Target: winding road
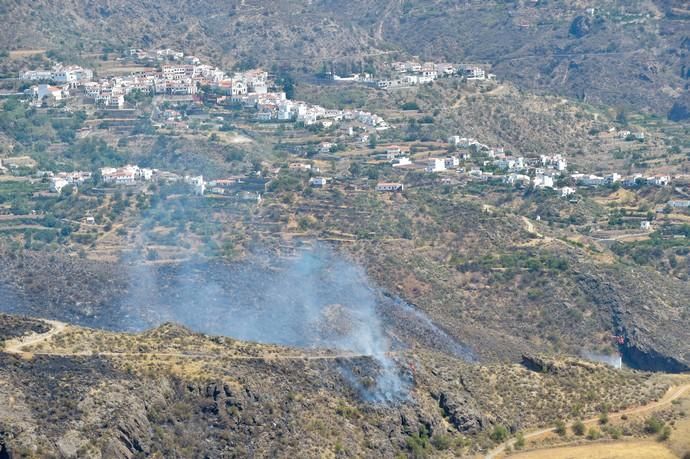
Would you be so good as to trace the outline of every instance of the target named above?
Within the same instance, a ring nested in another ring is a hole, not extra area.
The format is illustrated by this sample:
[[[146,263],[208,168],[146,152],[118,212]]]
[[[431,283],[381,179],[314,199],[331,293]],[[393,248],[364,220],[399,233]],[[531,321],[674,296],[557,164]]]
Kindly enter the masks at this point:
[[[9,354],[24,354],[28,352],[24,350],[26,347],[38,344],[47,341],[57,334],[62,333],[67,326],[67,323],[50,320],[41,320],[51,327],[49,331],[40,334],[34,333],[16,338],[6,341],[3,351]]]
[[[643,406],[635,407],[627,409],[614,413],[608,415],[610,419],[618,419],[624,415],[638,414],[656,410],[672,404],[673,401],[678,399],[690,390],[690,383],[671,387],[661,399]],[[517,439],[512,438],[494,448],[486,454],[485,459],[495,459],[505,452],[508,446],[513,447]],[[524,434],[524,439],[527,440],[545,435],[545,434],[555,432],[556,428],[552,427],[537,430]],[[599,417],[595,417],[582,421],[585,425],[595,424],[599,422]],[[572,421],[566,424],[566,428],[571,428],[576,421]]]

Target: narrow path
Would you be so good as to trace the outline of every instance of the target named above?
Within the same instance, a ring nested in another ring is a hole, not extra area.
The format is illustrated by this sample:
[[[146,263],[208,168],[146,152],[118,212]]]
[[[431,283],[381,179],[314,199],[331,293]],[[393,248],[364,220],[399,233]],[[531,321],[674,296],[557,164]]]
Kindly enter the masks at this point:
[[[402,0],[391,0],[386,7],[383,14],[382,14],[374,36],[375,39],[379,41],[383,41],[384,31],[384,24],[388,21],[391,14],[397,3],[398,4],[402,5]]]
[[[55,336],[63,332],[68,325],[62,322],[42,319],[42,321],[51,326],[50,330],[45,333],[38,334],[34,333],[6,341],[3,352],[18,355],[36,355],[70,357],[105,356],[106,357],[128,357],[147,356],[181,358],[211,358],[215,359],[222,358],[233,360],[253,360],[276,361],[305,360],[309,361],[372,357],[368,355],[343,352],[335,354],[318,354],[274,355],[254,356],[250,355],[220,356],[218,354],[185,352],[106,352],[93,352],[89,351],[75,352],[56,352],[34,351],[27,350],[28,347],[37,345],[48,341]]]
[[[34,345],[47,341],[57,334],[62,333],[67,326],[67,324],[62,322],[50,320],[41,320],[51,326],[50,330],[45,333],[39,334],[34,333],[6,341],[3,351],[10,354],[22,354],[26,353],[25,348]]]
[[[679,386],[671,387],[661,399],[643,406],[635,407],[609,414],[609,418],[613,419],[617,419],[624,415],[639,414],[655,410],[673,404],[671,403],[685,394],[690,388],[690,383]],[[513,438],[501,444],[486,454],[485,459],[494,459],[503,454],[508,446],[513,447],[516,440],[517,439]],[[527,440],[541,436],[556,431],[555,426],[534,431],[524,434],[524,439]],[[599,421],[599,417],[595,417],[582,421],[585,425],[595,424]],[[566,424],[566,428],[571,428],[576,421],[571,421]]]

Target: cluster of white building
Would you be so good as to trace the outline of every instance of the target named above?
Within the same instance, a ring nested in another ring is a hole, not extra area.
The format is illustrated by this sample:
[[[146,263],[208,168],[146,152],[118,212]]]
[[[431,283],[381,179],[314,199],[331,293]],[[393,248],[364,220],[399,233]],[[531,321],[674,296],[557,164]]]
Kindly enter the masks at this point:
[[[656,186],[668,186],[671,182],[671,176],[665,175],[645,176],[641,174],[635,174],[627,177],[623,177],[619,174],[614,172],[602,176],[593,174],[589,174],[575,173],[570,176],[574,181],[580,185],[590,187],[595,187],[609,185],[616,183],[620,183],[623,187],[632,188],[645,184]]]
[[[99,170],[101,177],[103,183],[112,186],[130,186],[139,183],[151,181],[155,179],[160,181],[169,182],[175,182],[182,181],[190,186],[195,194],[200,195],[205,194],[207,182],[205,182],[203,176],[186,176],[182,177],[176,174],[170,172],[147,168],[142,168],[136,165],[129,164],[122,167],[104,167]],[[92,173],[83,171],[69,172],[64,172],[41,171],[37,172],[37,177],[48,177],[50,181],[50,191],[60,194],[66,186],[70,185],[76,187],[92,179]]]
[[[120,185],[133,185],[140,181],[150,181],[153,177],[154,172],[152,169],[142,168],[136,165],[127,165],[119,168],[111,167],[105,167],[100,169],[102,181],[107,184]]]
[[[84,82],[93,80],[93,71],[76,65],[66,65],[58,64],[50,70],[30,70],[23,73],[20,79],[27,81],[42,81],[49,82],[60,85],[66,84],[75,86]]]
[[[129,57],[141,61],[146,61],[151,62],[171,60],[177,61],[181,61],[183,60],[189,63],[194,64],[199,62],[198,58],[191,56],[185,56],[184,52],[168,49],[146,50],[135,48],[131,48],[128,53]]]
[[[349,121],[358,122],[365,126],[379,131],[386,130],[390,127],[384,119],[378,115],[369,112],[358,110],[350,110],[328,109],[318,105],[310,104],[306,102],[291,100],[287,99],[284,92],[256,92],[252,91],[230,96],[224,96],[217,99],[217,103],[222,104],[227,103],[228,99],[232,103],[241,103],[244,107],[257,109],[256,117],[257,121],[270,121],[299,122],[310,126],[321,122],[326,128],[339,121]]]
[[[157,94],[178,95],[187,96],[197,94],[199,87],[204,85],[217,86],[227,81],[227,76],[222,70],[206,64],[176,63],[169,63],[161,66],[161,72],[140,72],[121,77],[115,77],[87,83],[83,85],[84,95],[100,106],[123,108],[125,96],[135,91],[148,95]]]
[[[54,102],[62,100],[74,93],[81,94],[96,105],[113,108],[124,108],[126,96],[135,91],[146,94],[195,95],[201,86],[206,86],[220,95],[215,102],[219,104],[237,104],[257,110],[256,119],[260,121],[294,121],[310,125],[320,122],[327,127],[340,120],[355,121],[376,130],[384,130],[390,128],[383,118],[373,113],[355,110],[332,110],[304,102],[288,100],[284,92],[269,91],[274,85],[265,70],[257,69],[229,74],[215,67],[201,63],[196,57],[172,50],[147,51],[131,49],[130,56],[139,60],[165,60],[159,71],[139,72],[124,76],[93,80],[93,71],[76,66],[58,66],[52,71],[32,71],[24,73],[24,78],[33,81],[46,80],[65,83],[61,86],[42,84],[30,88],[31,95],[40,105],[47,100]]]
[[[503,172],[500,176],[503,182],[512,185],[520,185],[537,189],[556,189],[555,182],[561,177],[568,167],[567,161],[561,154],[547,155],[541,155],[537,158],[514,157],[506,154],[503,148],[494,149],[472,138],[456,136],[450,136],[447,143],[460,148],[485,152],[490,159],[484,162],[484,166],[490,166]],[[475,167],[467,173],[471,176],[486,179],[494,176],[494,172],[484,172],[480,167]],[[427,170],[434,171],[442,170],[441,161],[437,160],[436,164],[429,164]],[[562,187],[561,194],[565,197],[572,195],[575,191],[572,187]],[[465,152],[462,159],[470,159],[471,155]],[[448,157],[445,166],[449,168]]]
[[[44,177],[49,177],[50,181],[50,190],[59,194],[60,194],[65,187],[69,185],[76,187],[91,179],[92,176],[91,172],[80,171],[72,172],[62,172],[54,173],[51,171],[47,171],[43,172],[39,172],[38,175]]]
[[[147,94],[195,95],[201,85],[206,85],[222,88],[229,86],[232,93],[247,93],[248,88],[261,93],[260,85],[265,83],[267,72],[253,71],[259,76],[255,77],[250,72],[235,74],[231,80],[221,69],[201,63],[196,57],[190,56],[184,57],[183,53],[170,50],[144,51],[140,50],[130,50],[133,56],[141,58],[145,56],[153,60],[169,60],[161,67],[161,71],[139,72],[124,76],[94,80],[93,71],[72,65],[68,66],[58,65],[52,71],[32,70],[24,73],[21,78],[28,81],[49,81],[53,85],[41,84],[28,90],[35,99],[41,103],[48,97],[50,101],[59,101],[73,94],[82,94],[99,106],[122,108],[125,102],[125,96],[135,91]]]
[[[391,64],[392,69],[395,74],[395,78],[379,80],[375,83],[377,87],[383,89],[412,86],[429,83],[441,77],[458,75],[470,80],[492,80],[497,77],[493,74],[488,73],[482,68],[475,65],[461,65],[446,63],[439,63],[429,62],[421,63],[413,61],[409,62],[395,62]]]
[[[136,165],[126,165],[120,168],[106,167],[100,169],[102,180],[105,184],[116,185],[134,185],[140,182],[147,182],[156,179],[160,181],[171,182],[177,182],[181,180],[193,189],[194,194],[201,195],[205,193],[207,184],[202,176],[187,176],[181,177],[178,175],[170,172],[147,168],[142,168]]]
[[[24,92],[32,97],[34,105],[53,104],[67,98],[70,94],[70,90],[93,80],[93,71],[76,65],[70,65],[66,66],[59,64],[49,70],[31,70],[24,72],[21,76],[22,80],[30,82],[38,82],[38,84],[34,85]]]

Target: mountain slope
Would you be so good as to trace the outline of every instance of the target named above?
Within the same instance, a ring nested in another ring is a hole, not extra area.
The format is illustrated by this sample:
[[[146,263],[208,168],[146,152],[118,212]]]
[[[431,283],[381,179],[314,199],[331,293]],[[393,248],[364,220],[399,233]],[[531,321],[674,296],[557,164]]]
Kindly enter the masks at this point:
[[[356,1],[352,2],[287,0],[268,2],[257,0],[172,1],[74,0],[57,4],[43,0],[29,5],[17,0],[0,6],[0,13],[7,25],[0,34],[0,41],[16,48],[73,49],[73,54],[101,52],[106,48],[170,46],[213,59],[217,64],[276,65],[312,71],[333,60],[356,63],[395,50],[390,58],[416,54],[421,59],[446,59],[459,62],[481,62],[492,64],[496,73],[527,88],[559,93],[597,103],[631,107],[666,114],[687,89],[690,73],[688,29],[690,15],[681,0],[602,0],[593,6],[576,0],[559,0],[527,2],[430,0]]]

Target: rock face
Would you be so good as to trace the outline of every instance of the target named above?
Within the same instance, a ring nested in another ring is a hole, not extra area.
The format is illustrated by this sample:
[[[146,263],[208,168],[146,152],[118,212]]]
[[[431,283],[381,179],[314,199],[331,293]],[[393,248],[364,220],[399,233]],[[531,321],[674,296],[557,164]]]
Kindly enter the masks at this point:
[[[487,427],[488,421],[482,416],[480,411],[474,406],[471,400],[466,397],[458,397],[454,395],[443,392],[437,395],[439,406],[443,411],[444,414],[450,421],[456,429],[464,434],[475,434],[480,432]]]
[[[661,353],[649,345],[644,343],[637,343],[632,341],[621,347],[621,351],[624,362],[629,366],[633,368],[643,369],[647,371],[654,371],[674,373],[681,373],[690,371],[690,365],[670,356]]]
[[[633,368],[650,371],[682,372],[690,370],[690,348],[688,344],[687,335],[690,325],[683,314],[687,299],[690,292],[687,285],[680,285],[676,282],[648,271],[629,272],[617,271],[612,273],[606,272],[581,274],[579,278],[580,286],[598,308],[610,315],[611,334],[623,337],[623,344],[619,346],[625,364]]]
[[[4,438],[4,433],[0,431],[0,459],[13,459],[13,457],[6,445]]]

